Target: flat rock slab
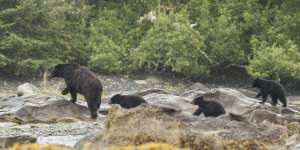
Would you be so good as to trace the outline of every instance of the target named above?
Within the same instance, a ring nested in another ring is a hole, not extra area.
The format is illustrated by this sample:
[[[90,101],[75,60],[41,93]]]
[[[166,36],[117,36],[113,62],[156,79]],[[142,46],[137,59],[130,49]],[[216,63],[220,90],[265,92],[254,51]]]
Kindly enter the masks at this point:
[[[68,100],[63,97],[57,96],[33,95],[29,95],[31,96],[13,97],[0,99],[0,117],[2,122],[12,122],[24,124],[27,123],[49,123],[62,122],[85,121],[90,120],[90,115],[89,111],[87,107],[76,103],[72,103]]]

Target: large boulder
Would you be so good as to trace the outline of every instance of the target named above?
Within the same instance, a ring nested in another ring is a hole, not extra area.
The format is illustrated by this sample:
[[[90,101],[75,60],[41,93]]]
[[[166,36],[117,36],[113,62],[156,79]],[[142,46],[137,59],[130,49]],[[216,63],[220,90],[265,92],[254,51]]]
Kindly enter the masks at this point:
[[[19,96],[23,96],[34,95],[40,93],[40,90],[34,85],[30,83],[25,83],[17,87],[17,95]]]
[[[148,105],[143,105],[132,109],[122,109],[119,107],[113,107],[109,112],[105,128],[102,132],[84,139],[85,140],[79,142],[76,148],[81,149],[84,147],[90,149],[106,149],[117,146],[136,145],[152,142],[161,142],[171,144],[183,148],[189,148],[193,150],[201,149],[205,147],[208,149],[228,149],[227,146],[242,143],[249,143],[253,142],[257,146],[257,149],[266,149],[266,145],[272,146],[272,144],[282,144],[287,136],[287,131],[285,127],[278,125],[273,125],[272,123],[252,124],[248,122],[240,122],[232,120],[227,114],[216,118],[210,117],[206,118],[202,117],[197,117],[189,114],[179,113],[170,114],[165,112],[164,108]],[[244,149],[243,144],[241,147],[237,146],[231,149]],[[256,140],[264,142],[267,145],[255,142]],[[235,140],[236,143],[230,144],[231,140]]]

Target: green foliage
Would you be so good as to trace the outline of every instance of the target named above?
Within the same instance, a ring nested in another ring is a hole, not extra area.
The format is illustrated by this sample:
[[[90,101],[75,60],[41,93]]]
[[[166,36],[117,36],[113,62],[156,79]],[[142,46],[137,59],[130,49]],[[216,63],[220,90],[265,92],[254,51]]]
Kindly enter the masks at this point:
[[[154,23],[152,28],[148,31],[138,47],[132,54],[138,69],[139,68],[143,68],[154,71],[171,69],[171,71],[182,73],[186,75],[200,75],[208,73],[207,66],[210,60],[203,49],[204,47],[203,40],[199,32],[195,30],[191,27],[188,19],[182,14],[177,14],[171,13],[168,15],[162,13],[158,15],[157,19]]]
[[[84,22],[81,22],[85,14],[82,12],[75,9],[75,4],[67,3],[61,0],[51,1],[26,0],[22,1],[18,1],[13,4],[7,0],[8,1],[2,0],[2,4],[8,8],[2,8],[0,12],[0,33],[3,38],[0,39],[0,53],[5,59],[5,63],[1,63],[1,66],[17,75],[23,75],[42,70],[46,70],[57,63],[64,61],[70,61],[76,59],[80,62],[80,52],[85,46],[86,41],[83,34],[84,30]]]
[[[300,37],[300,0],[233,0],[229,1],[211,0],[117,0],[46,0],[42,1],[36,0],[0,0],[0,70],[14,73],[18,75],[24,75],[46,70],[50,67],[61,62],[76,62],[82,64],[88,64],[93,70],[117,73],[126,73],[136,71],[164,71],[180,73],[186,76],[200,76],[207,75],[211,65],[225,64],[230,63],[248,65],[249,72],[254,76],[296,79],[300,78],[298,65]]]
[[[249,67],[249,71],[253,76],[262,77],[271,77],[275,79],[282,78],[286,79],[290,78],[295,79],[300,79],[300,54],[299,50],[296,46],[295,44],[290,41],[285,44],[286,45],[281,46],[277,46],[274,44],[271,46],[267,46],[265,42],[259,43],[255,38],[253,41],[254,45],[257,45],[255,49],[254,50],[254,59],[250,61]]]
[[[212,60],[212,64],[219,64],[224,62],[235,63],[241,63],[245,62],[244,52],[243,51],[240,38],[241,33],[238,29],[237,25],[232,19],[234,16],[230,13],[234,10],[232,9],[238,7],[238,3],[230,3],[216,2],[209,0],[197,1],[199,0],[191,0],[187,7],[190,14],[190,18],[195,25],[195,29],[197,29],[202,34],[204,38],[204,42],[206,46],[206,50],[208,54]]]

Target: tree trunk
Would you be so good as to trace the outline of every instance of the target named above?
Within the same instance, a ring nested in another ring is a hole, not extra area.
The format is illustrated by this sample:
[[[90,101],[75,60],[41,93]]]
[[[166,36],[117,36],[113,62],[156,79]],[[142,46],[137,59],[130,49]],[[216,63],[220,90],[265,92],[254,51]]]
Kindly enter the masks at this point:
[[[48,72],[46,68],[43,73],[43,87],[46,88],[47,88],[48,74]]]

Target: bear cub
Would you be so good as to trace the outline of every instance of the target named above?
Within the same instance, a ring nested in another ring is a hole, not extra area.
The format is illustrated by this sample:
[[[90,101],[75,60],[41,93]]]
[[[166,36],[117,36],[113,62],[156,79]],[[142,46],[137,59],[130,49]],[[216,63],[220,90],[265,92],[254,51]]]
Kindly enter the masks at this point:
[[[67,87],[61,92],[64,95],[68,93],[72,94],[71,95],[71,103],[75,103],[77,99],[77,93],[79,93],[83,95],[88,105],[89,110],[91,114],[91,118],[97,118],[98,115],[97,112],[100,107],[101,103],[101,96],[103,89],[102,85],[100,81],[95,74],[86,67],[82,66],[78,64],[59,64],[54,67],[53,73],[52,71],[51,76],[51,78],[55,77],[59,77],[64,79]]]
[[[262,97],[262,102],[259,103],[263,104],[266,102],[268,95],[270,95],[272,100],[272,105],[275,106],[277,105],[278,99],[281,101],[283,107],[287,107],[287,101],[285,92],[285,88],[278,82],[273,80],[262,79],[256,78],[258,79],[255,79],[252,86],[255,88],[258,88],[260,91],[257,93],[256,98]]]
[[[198,109],[192,114],[198,116],[203,112],[205,117],[215,117],[219,116],[223,114],[225,114],[225,110],[223,106],[219,103],[215,101],[205,101],[203,96],[198,96],[200,97],[196,97],[191,103],[195,105],[198,105]]]
[[[136,107],[144,103],[146,103],[147,105],[147,103],[144,98],[140,97],[142,96],[134,95],[125,95],[117,94],[113,96],[110,101],[110,104],[118,104],[123,108],[127,108],[127,109],[131,108]]]

